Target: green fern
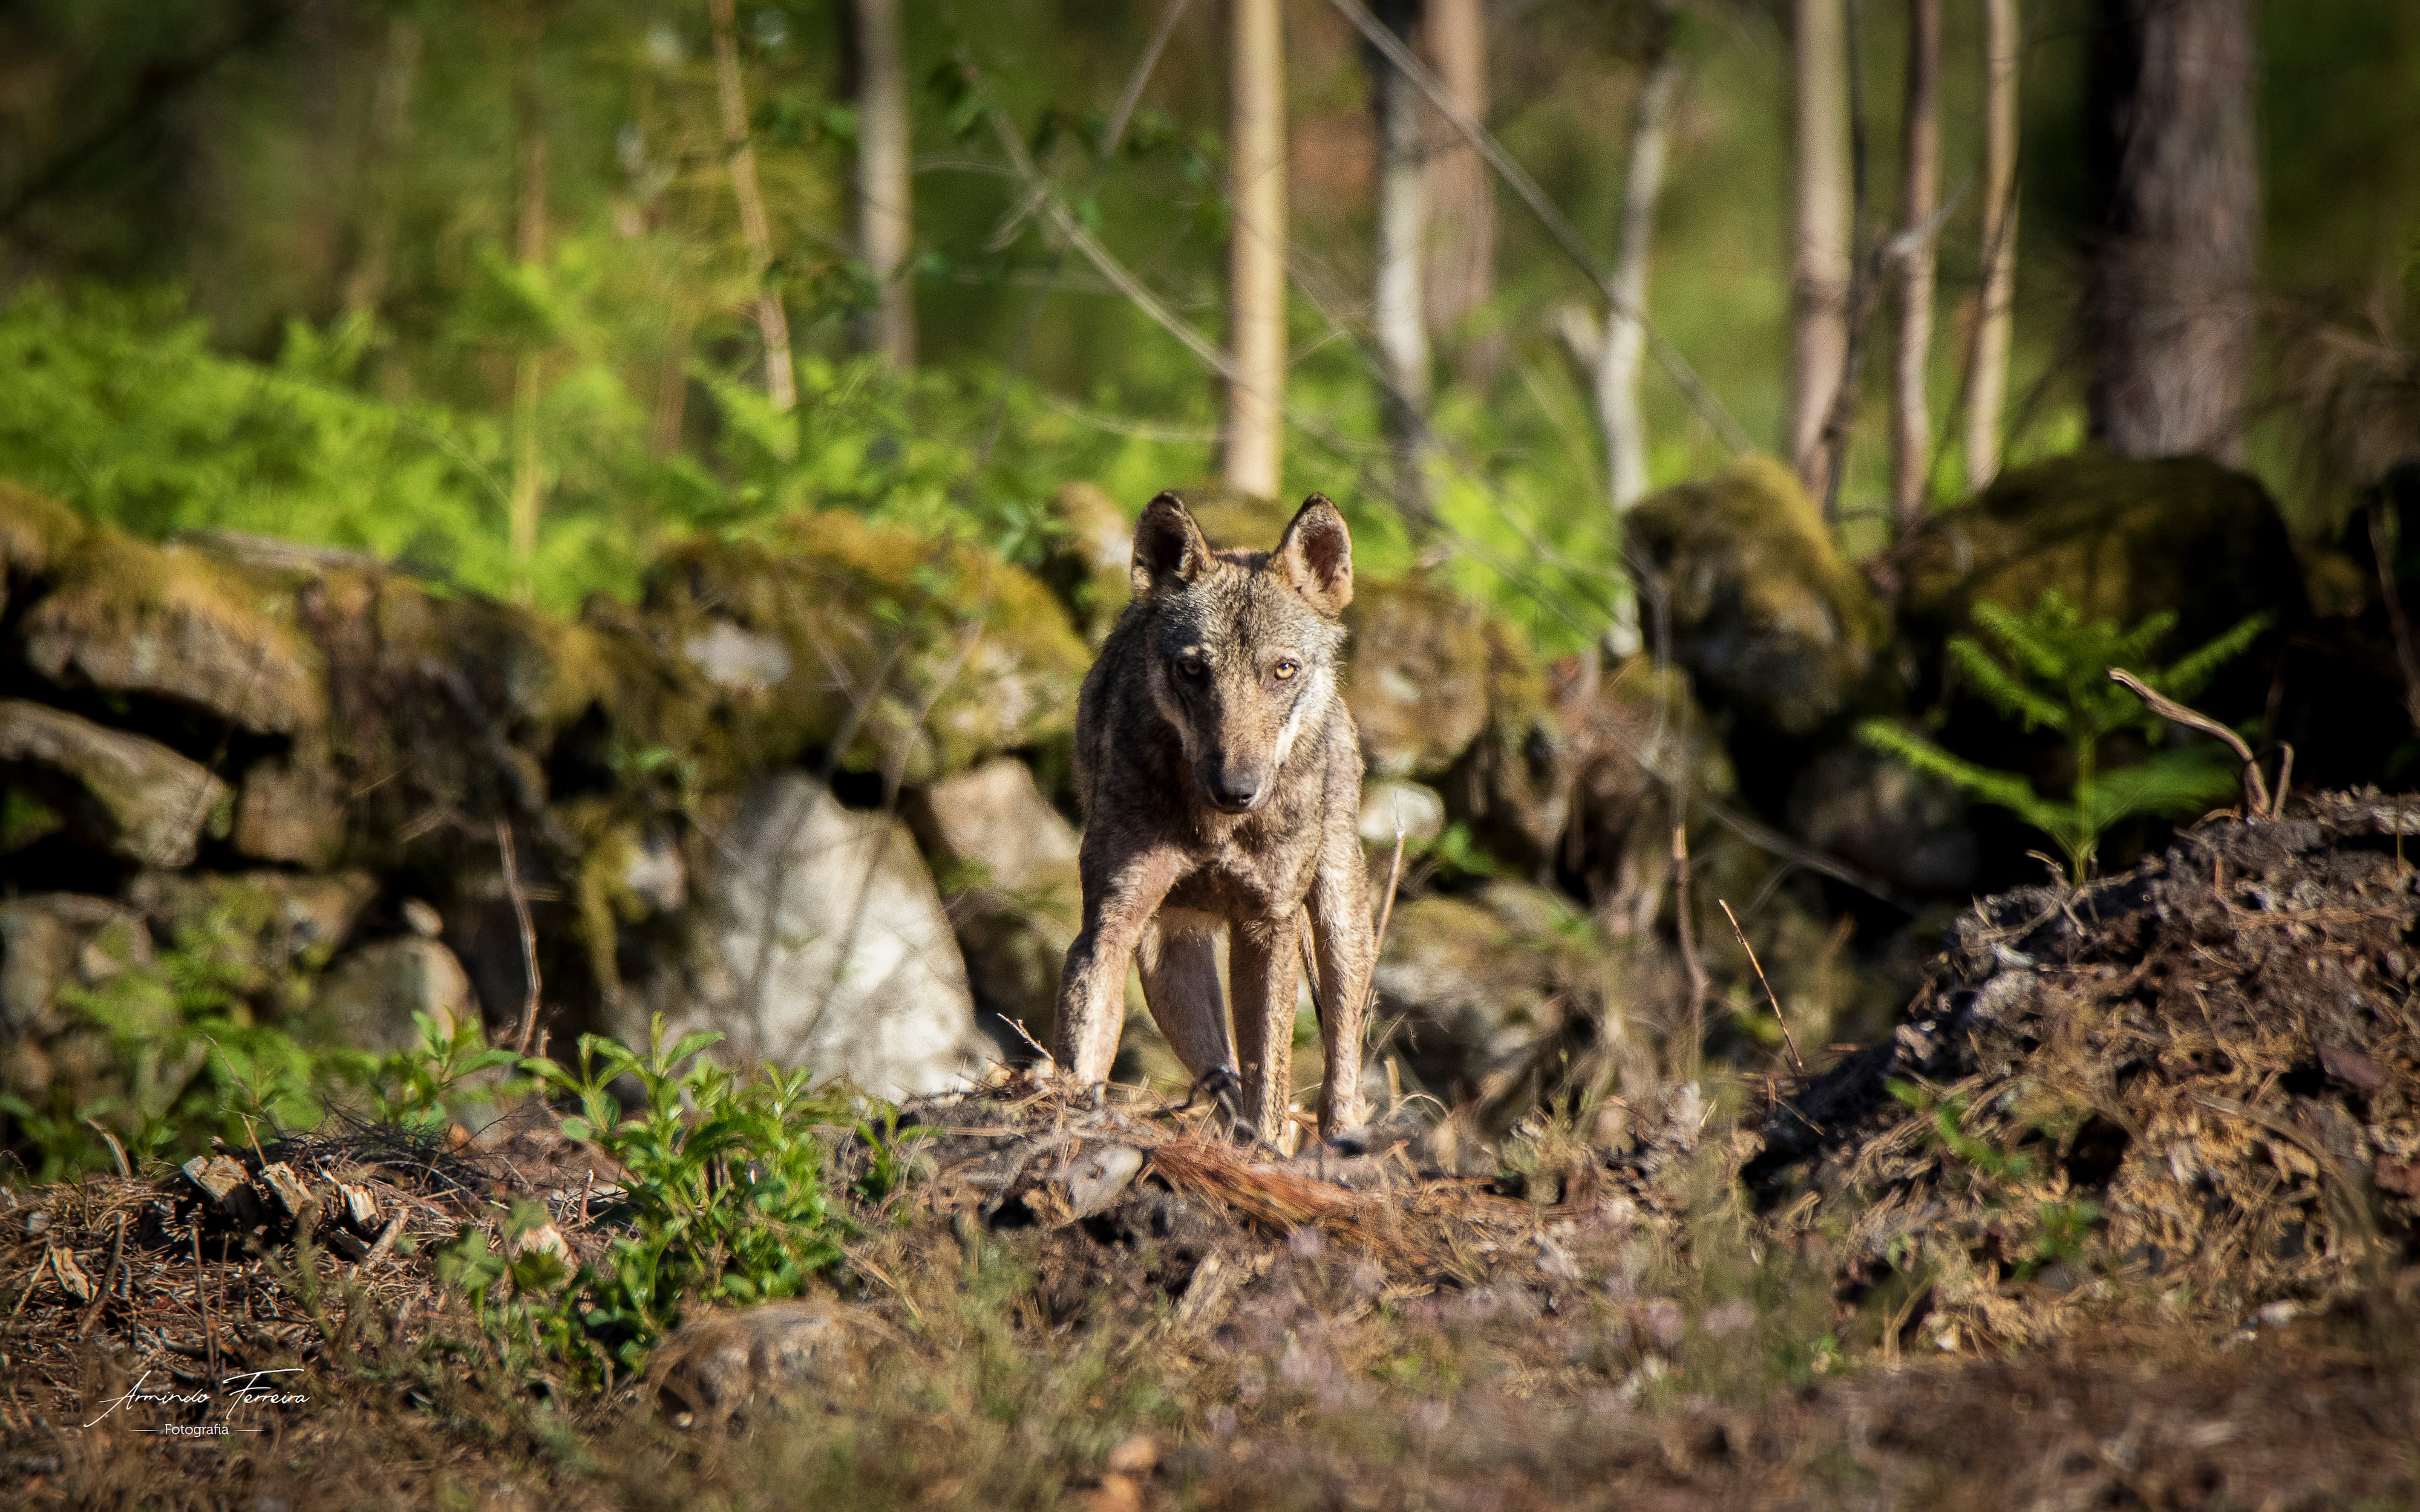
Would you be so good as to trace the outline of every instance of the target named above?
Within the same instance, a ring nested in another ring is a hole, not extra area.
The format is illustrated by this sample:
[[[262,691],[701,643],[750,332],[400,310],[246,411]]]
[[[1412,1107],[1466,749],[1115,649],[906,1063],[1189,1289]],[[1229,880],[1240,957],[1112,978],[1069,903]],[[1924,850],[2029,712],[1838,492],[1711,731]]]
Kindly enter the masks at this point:
[[[2238,780],[2230,761],[2205,748],[2160,752],[2140,763],[2103,772],[2099,757],[2102,741],[2130,728],[2156,737],[2162,722],[2106,674],[2113,666],[2135,670],[2148,685],[2180,702],[2195,696],[2225,663],[2243,652],[2272,623],[2265,613],[2252,616],[2166,667],[2148,670],[2150,654],[2174,628],[2175,615],[2156,613],[2130,628],[2086,619],[2055,590],[2051,590],[2024,616],[1989,603],[1977,606],[1973,618],[1997,652],[1973,636],[1953,636],[1947,649],[1954,666],[1978,692],[2028,731],[2049,729],[2064,736],[2072,757],[2075,780],[2064,798],[2038,792],[2018,774],[1988,768],[1952,754],[1919,733],[1885,720],[1868,720],[1859,729],[1865,742],[1921,772],[1944,779],[1979,801],[2008,810],[2049,837],[2066,856],[2071,878],[2079,884],[2088,875],[2100,839],[2111,826],[2137,815],[2187,812],[2225,798]]]

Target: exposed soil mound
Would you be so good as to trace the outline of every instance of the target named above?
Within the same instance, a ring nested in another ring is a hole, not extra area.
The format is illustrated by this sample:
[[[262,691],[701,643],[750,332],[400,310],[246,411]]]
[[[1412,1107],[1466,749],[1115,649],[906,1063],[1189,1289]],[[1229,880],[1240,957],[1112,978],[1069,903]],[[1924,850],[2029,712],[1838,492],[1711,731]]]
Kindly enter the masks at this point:
[[[2420,904],[2402,837],[2420,833],[2420,798],[2323,794],[2293,804],[2281,821],[2206,823],[2134,871],[2080,889],[2026,889],[1983,901],[1954,925],[1908,1018],[1892,1041],[1858,1052],[1775,1107],[1742,1174],[1761,1206],[1790,1228],[1845,1227],[1851,1280],[1907,1286],[1907,1318],[1941,1347],[2022,1342],[2062,1332],[2094,1310],[2146,1305],[2218,1323],[2336,1300],[2389,1281],[2420,1257],[2420,951],[2412,933]]]

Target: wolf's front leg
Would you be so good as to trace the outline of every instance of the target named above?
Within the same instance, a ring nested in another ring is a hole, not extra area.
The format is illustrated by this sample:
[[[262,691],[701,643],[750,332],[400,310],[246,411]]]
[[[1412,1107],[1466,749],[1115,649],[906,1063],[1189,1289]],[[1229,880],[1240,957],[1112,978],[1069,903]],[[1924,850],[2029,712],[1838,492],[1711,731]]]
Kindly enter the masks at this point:
[[[1245,1113],[1262,1138],[1276,1142],[1290,1101],[1292,1043],[1299,985],[1300,914],[1298,910],[1278,920],[1236,920],[1230,933],[1230,960],[1236,1037],[1241,1057]]]
[[[1144,931],[1180,873],[1181,858],[1172,848],[1153,846],[1121,855],[1099,854],[1088,830],[1079,859],[1083,897],[1083,927],[1068,951],[1058,1000],[1052,1052],[1061,1066],[1087,1084],[1105,1083],[1117,1049],[1123,1020],[1126,971]]]
[[[1360,1125],[1368,1117],[1359,1093],[1370,986],[1376,950],[1368,877],[1357,833],[1350,826],[1332,825],[1325,841],[1308,903],[1320,986],[1324,1073],[1317,1112],[1323,1138]]]

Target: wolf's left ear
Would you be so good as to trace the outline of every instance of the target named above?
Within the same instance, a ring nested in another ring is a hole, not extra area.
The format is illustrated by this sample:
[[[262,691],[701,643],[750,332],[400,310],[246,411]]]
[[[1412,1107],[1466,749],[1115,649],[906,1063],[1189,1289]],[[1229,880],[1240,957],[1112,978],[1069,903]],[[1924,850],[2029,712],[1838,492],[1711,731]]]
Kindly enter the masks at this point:
[[[1290,583],[1322,612],[1336,616],[1347,607],[1353,595],[1353,574],[1349,532],[1342,514],[1325,495],[1310,495],[1282,535],[1272,559]]]

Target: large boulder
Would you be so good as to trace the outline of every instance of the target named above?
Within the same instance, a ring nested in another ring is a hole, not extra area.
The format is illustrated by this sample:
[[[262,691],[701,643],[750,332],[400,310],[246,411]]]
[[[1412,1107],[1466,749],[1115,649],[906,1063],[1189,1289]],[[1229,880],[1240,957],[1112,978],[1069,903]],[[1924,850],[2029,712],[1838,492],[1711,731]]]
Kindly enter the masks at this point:
[[[934,781],[995,752],[1060,741],[1067,735],[1089,654],[1063,609],[1039,580],[979,548],[933,540],[839,513],[795,517],[765,543],[697,541],[674,548],[648,577],[645,610],[678,655],[724,686],[735,757],[741,767],[785,762],[807,750],[838,747],[843,764],[914,783]]]
[[[1752,456],[1710,478],[1668,488],[1641,501],[1628,515],[1628,544],[1645,625],[1669,625],[1669,655],[1690,673],[1699,695],[1713,711],[1737,724],[1803,737],[1829,725],[1857,705],[1889,628],[1886,610],[1863,578],[1842,558],[1817,507],[1784,466],[1771,458]]]
[[[332,866],[345,846],[347,831],[345,786],[321,753],[262,760],[244,772],[237,795],[229,841],[236,852],[251,859],[317,869]]]
[[[181,547],[156,548],[110,530],[93,531],[49,567],[54,585],[26,611],[19,629],[24,661],[56,685],[162,699],[253,733],[291,735],[319,725],[327,711],[314,648],[292,622],[290,594],[268,575],[251,573],[207,553]]]
[[[1451,767],[1488,725],[1495,646],[1486,612],[1440,584],[1421,579],[1357,579],[1353,601],[1346,610],[1348,671],[1343,693],[1361,736],[1365,763],[1371,773],[1384,778],[1435,779]]]
[[[934,869],[968,968],[979,1023],[1014,1057],[1025,1051],[1025,1040],[1048,1042],[1064,956],[1081,923],[1078,833],[1042,796],[1026,764],[1003,756],[914,795],[905,808],[908,819]]]
[[[644,1043],[646,1010],[664,1011],[670,1035],[707,1028],[727,1036],[715,1054],[737,1066],[766,1060],[850,1081],[876,1094],[892,1098],[944,1090],[972,1074],[989,1047],[977,1029],[963,963],[943,904],[906,825],[894,818],[845,809],[822,786],[794,772],[762,779],[721,825],[708,873],[697,879],[702,906],[686,958],[625,996],[622,1035]]]
[[[109,729],[55,708],[23,700],[0,700],[0,777],[18,779],[85,841],[126,860],[152,867],[177,869],[192,863],[203,835],[223,836],[229,826],[230,795],[226,785],[204,767],[152,740]]]
[[[339,1043],[353,1050],[383,1054],[413,1048],[421,1038],[414,1015],[427,1014],[444,1035],[479,1017],[479,1008],[469,978],[459,960],[439,940],[415,933],[365,945],[344,955],[319,979],[313,1007],[324,1028]]]
[[[1892,549],[1887,565],[1900,580],[1900,613],[1905,628],[1933,642],[1968,628],[1975,605],[1987,602],[2020,613],[2032,610],[2046,591],[2056,590],[2087,619],[2132,625],[2161,611],[2178,616],[2171,650],[2186,649],[2211,640],[2257,610],[2295,623],[2307,613],[2305,588],[2293,547],[2274,502],[2257,479],[2201,456],[2139,460],[2089,450],[2006,471],[1982,494],[1964,505],[1931,515]]]
[[[1584,1006],[1601,988],[1602,954],[1587,923],[1558,894],[1523,884],[1498,881],[1473,897],[1429,896],[1398,905],[1373,977],[1378,1027],[1373,1039],[1399,1056],[1422,1088],[1448,1104],[1479,1103],[1483,1120],[1500,1126],[1534,1103],[1537,1078],[1549,1075],[1587,1022]]]

